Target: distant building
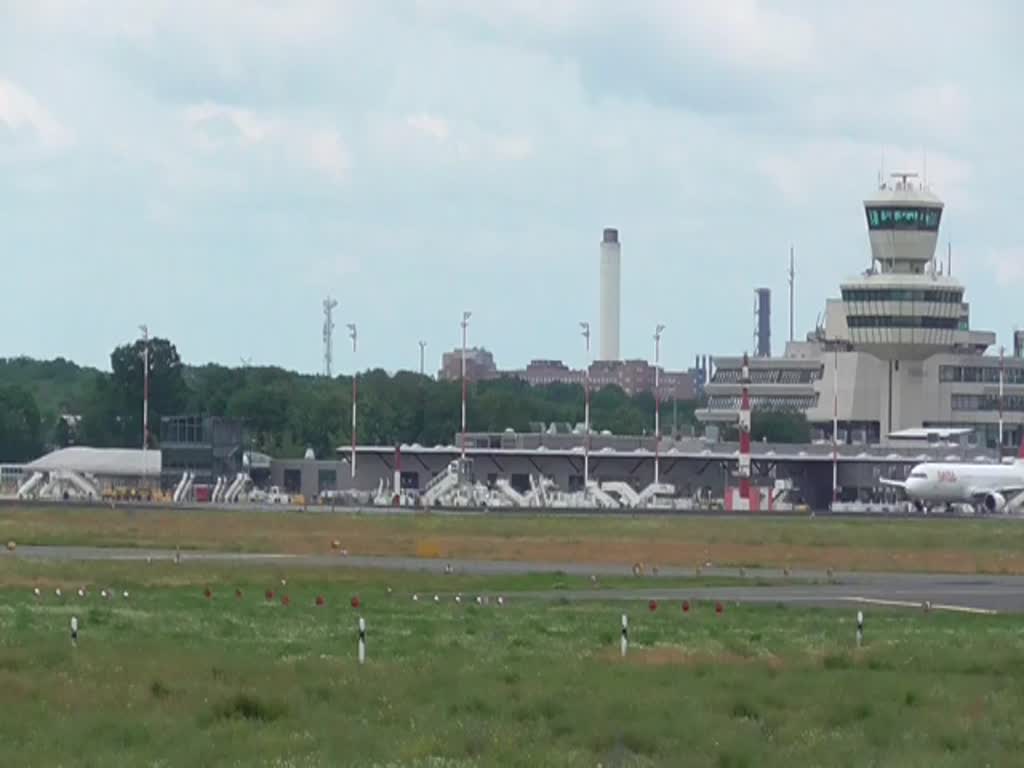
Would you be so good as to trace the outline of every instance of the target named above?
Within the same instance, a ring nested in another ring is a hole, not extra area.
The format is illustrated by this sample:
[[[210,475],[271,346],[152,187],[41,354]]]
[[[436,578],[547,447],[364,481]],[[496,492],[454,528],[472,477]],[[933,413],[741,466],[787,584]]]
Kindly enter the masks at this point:
[[[583,386],[585,379],[584,369],[572,369],[561,360],[547,359],[533,359],[524,369],[498,370],[492,354],[484,348],[469,348],[466,355],[466,375],[468,381],[489,380],[504,377],[522,379],[532,386],[542,386],[561,383]],[[590,383],[594,391],[613,385],[619,387],[629,396],[654,391],[655,367],[644,360],[608,361],[593,361],[590,368]],[[693,400],[698,398],[697,382],[691,372],[672,372],[661,369],[659,385],[663,399]],[[461,349],[456,349],[443,355],[439,377],[443,380],[456,381],[461,380]]]
[[[474,347],[466,349],[466,377],[468,381],[478,381],[498,378],[499,374],[491,352],[481,347]],[[462,379],[462,348],[457,348],[452,351],[443,354],[439,380],[458,381]]]
[[[653,392],[655,383],[655,367],[643,360],[595,361],[590,366],[590,384],[595,391],[610,385],[618,386],[631,396],[645,392]],[[564,362],[557,360],[532,360],[524,371],[509,371],[504,373],[525,379],[532,387],[556,383],[583,385],[585,378],[583,369],[570,369]],[[688,372],[669,372],[661,369],[659,384],[663,399],[691,400],[697,398],[694,378]]]
[[[578,384],[582,385],[584,381],[584,371],[571,369],[563,362],[559,360],[532,360],[523,372],[513,372],[519,377],[524,379],[532,386],[539,386],[558,383]]]
[[[160,446],[162,450],[162,467],[165,487],[172,485],[187,471],[195,473],[195,481],[202,484],[215,482],[218,477],[235,475],[243,469],[243,459],[245,435],[242,423],[235,420],[199,415],[180,415],[160,418]]]

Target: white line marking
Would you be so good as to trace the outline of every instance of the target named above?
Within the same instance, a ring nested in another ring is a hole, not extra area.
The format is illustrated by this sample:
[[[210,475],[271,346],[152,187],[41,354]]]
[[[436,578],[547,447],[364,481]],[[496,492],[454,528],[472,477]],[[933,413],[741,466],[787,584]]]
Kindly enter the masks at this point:
[[[854,596],[841,598],[850,602],[888,606],[898,607],[921,608],[924,601],[914,601],[892,600]],[[931,609],[982,615],[997,615],[996,610],[938,603],[931,603]]]

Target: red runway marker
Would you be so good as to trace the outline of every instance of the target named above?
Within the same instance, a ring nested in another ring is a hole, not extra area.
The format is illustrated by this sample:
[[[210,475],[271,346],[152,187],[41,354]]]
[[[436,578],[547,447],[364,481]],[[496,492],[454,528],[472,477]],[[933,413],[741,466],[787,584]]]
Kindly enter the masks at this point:
[[[652,613],[653,612],[657,610],[657,603],[654,599],[649,602],[649,609]]]
[[[323,606],[325,603],[323,596],[318,595],[315,600],[315,604],[318,606]]]
[[[207,586],[204,591],[204,596],[208,599],[212,598],[212,593],[210,589]]]
[[[290,604],[290,599],[288,595],[284,595],[281,599],[282,605],[286,606],[287,608]]]
[[[723,605],[721,602],[716,602],[715,610],[717,614],[721,614],[724,610]]]
[[[271,590],[267,590],[265,593],[265,597],[267,601],[272,601],[274,598],[274,592]]]
[[[687,614],[690,610],[690,605],[689,601],[683,601],[682,606],[682,611]]]
[[[359,608],[361,604],[360,598],[357,596],[352,596],[350,603],[353,608]]]

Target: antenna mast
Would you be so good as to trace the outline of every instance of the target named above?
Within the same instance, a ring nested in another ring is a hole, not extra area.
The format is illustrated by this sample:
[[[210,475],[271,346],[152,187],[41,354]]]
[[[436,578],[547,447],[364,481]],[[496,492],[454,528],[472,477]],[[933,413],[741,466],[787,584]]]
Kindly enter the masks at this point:
[[[324,374],[327,378],[332,378],[333,346],[333,332],[334,328],[333,311],[338,305],[337,301],[329,296],[323,300],[323,308],[324,320],[322,334],[324,350],[323,354]]]
[[[794,300],[795,278],[794,255],[794,249],[791,244],[790,253],[790,262],[788,274],[789,294],[789,319],[790,323],[789,334],[789,341],[794,342]]]

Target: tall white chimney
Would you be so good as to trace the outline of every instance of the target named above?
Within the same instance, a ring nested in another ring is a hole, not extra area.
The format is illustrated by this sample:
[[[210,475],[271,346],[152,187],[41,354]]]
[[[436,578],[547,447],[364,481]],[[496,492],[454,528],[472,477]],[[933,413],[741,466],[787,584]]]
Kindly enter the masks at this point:
[[[605,228],[601,245],[600,256],[599,360],[616,361],[620,359],[620,267],[621,257],[618,230],[613,228]]]

